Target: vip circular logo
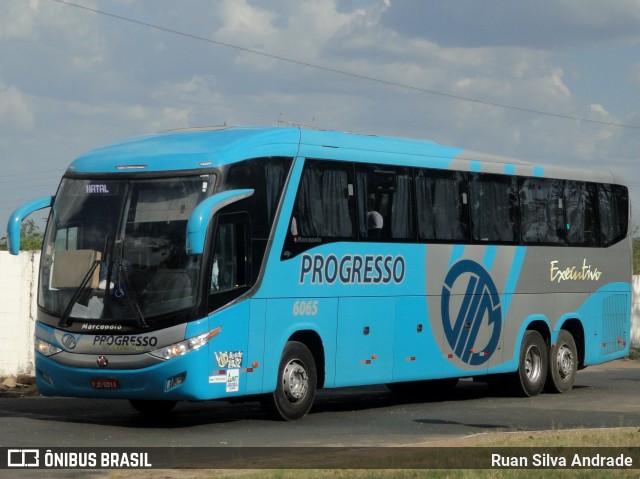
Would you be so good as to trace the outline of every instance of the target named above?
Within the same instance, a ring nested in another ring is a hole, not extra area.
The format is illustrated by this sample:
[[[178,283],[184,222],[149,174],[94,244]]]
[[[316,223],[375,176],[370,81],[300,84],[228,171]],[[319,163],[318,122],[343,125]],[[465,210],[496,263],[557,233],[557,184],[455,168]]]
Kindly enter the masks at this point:
[[[62,339],[62,343],[64,347],[68,350],[74,350],[77,345],[77,341],[74,335],[68,333],[63,335]]]
[[[492,356],[498,345],[502,323],[502,316],[500,298],[493,280],[483,266],[471,260],[465,259],[454,264],[447,274],[443,286],[441,300],[441,314],[445,336],[449,345],[459,359],[465,363],[474,366],[482,365]]]

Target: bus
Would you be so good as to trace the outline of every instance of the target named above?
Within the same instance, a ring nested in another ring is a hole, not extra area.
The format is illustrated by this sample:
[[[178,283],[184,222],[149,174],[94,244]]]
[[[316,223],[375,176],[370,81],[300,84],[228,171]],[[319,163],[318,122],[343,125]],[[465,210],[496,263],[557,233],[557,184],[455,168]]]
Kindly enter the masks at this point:
[[[245,398],[260,399],[266,411],[278,419],[296,420],[309,412],[318,389],[383,384],[396,391],[437,392],[455,386],[459,378],[483,380],[498,391],[524,396],[570,391],[579,369],[627,356],[630,342],[631,266],[630,208],[628,188],[614,174],[531,164],[424,141],[288,127],[222,127],[171,131],[125,141],[90,151],[69,164],[54,197],[40,198],[17,209],[8,222],[10,252],[18,254],[21,220],[34,211],[50,206],[40,264],[37,322],[35,330],[35,375],[42,396],[127,399],[141,414],[166,414],[179,401]]]

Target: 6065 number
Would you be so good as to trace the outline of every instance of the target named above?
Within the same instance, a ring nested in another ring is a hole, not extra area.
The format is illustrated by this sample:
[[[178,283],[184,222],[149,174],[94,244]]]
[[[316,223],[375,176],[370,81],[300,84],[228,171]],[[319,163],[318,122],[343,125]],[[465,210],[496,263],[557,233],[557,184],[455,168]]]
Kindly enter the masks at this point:
[[[294,303],[292,312],[294,316],[313,316],[317,315],[318,311],[318,300],[309,300],[307,301],[303,300],[299,300]]]

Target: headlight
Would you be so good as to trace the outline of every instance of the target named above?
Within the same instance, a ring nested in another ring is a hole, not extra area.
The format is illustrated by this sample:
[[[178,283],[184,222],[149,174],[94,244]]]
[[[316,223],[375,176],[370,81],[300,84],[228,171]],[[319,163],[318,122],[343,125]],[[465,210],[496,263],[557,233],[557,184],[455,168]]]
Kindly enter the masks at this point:
[[[38,338],[35,338],[35,350],[46,356],[51,356],[58,353],[63,350],[49,343]]]
[[[199,349],[208,343],[211,339],[219,334],[221,330],[221,327],[218,328],[183,341],[166,346],[148,353],[163,360],[169,360],[195,350]]]

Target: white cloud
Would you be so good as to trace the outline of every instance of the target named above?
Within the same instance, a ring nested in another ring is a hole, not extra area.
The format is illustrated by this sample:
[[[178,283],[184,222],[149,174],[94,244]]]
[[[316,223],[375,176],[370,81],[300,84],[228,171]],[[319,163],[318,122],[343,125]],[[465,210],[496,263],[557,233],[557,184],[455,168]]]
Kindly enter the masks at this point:
[[[564,73],[561,68],[554,68],[550,74],[544,78],[545,83],[549,86],[548,91],[556,96],[565,97],[570,97],[571,95],[569,89],[563,82],[562,77]]]
[[[0,5],[0,41],[13,40],[50,40],[58,42],[87,42],[95,30],[95,14],[73,10],[67,6],[46,0],[28,0],[26,1],[3,1]],[[82,5],[91,8],[96,8],[96,0],[83,0]],[[51,39],[53,33],[57,38]]]
[[[0,128],[4,134],[11,132],[29,131],[33,129],[35,121],[35,115],[32,107],[21,91],[16,86],[7,86],[0,84]]]
[[[362,47],[362,41],[366,45],[371,45],[364,35],[352,35],[353,32],[361,32],[375,27],[381,12],[380,7],[360,8],[347,12],[338,11],[335,0],[318,0],[311,2],[302,2],[295,0],[289,0],[278,3],[277,10],[267,10],[243,0],[224,0],[220,5],[217,11],[224,25],[215,32],[216,40],[292,59],[310,63],[326,62],[328,58],[323,56],[327,49],[333,46],[337,49],[333,53],[339,55],[337,43],[348,49]],[[245,53],[240,56],[242,61],[257,68],[278,69],[286,64],[255,55]]]
[[[600,104],[590,104],[588,106],[591,111],[599,114],[608,118],[610,118],[610,113],[606,111],[604,107]]]
[[[187,127],[191,124],[189,120],[191,113],[190,109],[182,109],[167,107],[156,111],[150,111],[154,115],[146,117],[145,125],[149,131],[158,132],[176,128],[177,127]]]
[[[3,28],[0,28],[0,41],[15,40],[33,39],[37,33],[36,24],[36,18],[34,14],[38,9],[39,5],[39,0],[30,0],[27,2],[2,2],[0,5],[0,24]]]
[[[154,87],[151,97],[157,100],[164,102],[170,99],[187,104],[211,104],[221,100],[221,94],[213,90],[216,85],[215,77],[211,76],[195,75],[190,78],[174,83],[163,83]]]

